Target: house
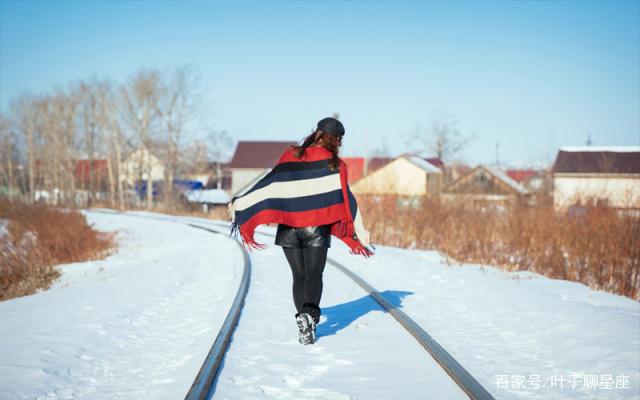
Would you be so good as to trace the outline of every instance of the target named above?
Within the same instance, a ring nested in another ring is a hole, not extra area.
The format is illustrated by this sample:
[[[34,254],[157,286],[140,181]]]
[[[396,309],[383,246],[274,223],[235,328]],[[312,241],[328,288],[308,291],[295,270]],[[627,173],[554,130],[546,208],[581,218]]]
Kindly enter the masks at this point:
[[[205,186],[208,188],[213,188],[222,189],[230,191],[231,187],[231,171],[229,168],[229,162],[218,162],[214,161],[208,163],[208,170],[211,174],[209,176],[208,182]]]
[[[372,157],[367,160],[364,175],[367,175],[385,166],[396,159],[393,157]]]
[[[341,157],[346,163],[348,167],[348,176],[349,182],[354,182],[367,175],[385,166],[395,160],[397,158],[389,157],[372,157],[367,159],[362,157]],[[441,160],[437,158],[429,158],[424,159],[442,170],[443,164]]]
[[[87,159],[79,159],[75,161],[75,169],[76,187],[86,189],[106,190],[106,186],[108,185],[108,160],[104,159],[95,159],[91,160]]]
[[[340,157],[347,165],[348,177],[348,182],[354,182],[359,179],[364,175],[366,159],[362,157]]]
[[[442,185],[442,170],[435,165],[423,158],[412,155],[404,155],[397,158],[383,166],[376,169],[362,178],[350,185],[352,192],[358,194],[394,195],[407,196],[420,196],[438,194]]]
[[[564,210],[573,205],[604,205],[615,208],[628,209],[640,209],[640,147],[601,147],[589,146],[587,147],[568,147],[560,148],[553,167],[553,187],[554,207],[558,210]]]
[[[445,171],[444,184],[447,185],[452,182],[456,180],[470,172],[473,168],[465,164],[459,163],[452,163],[448,164],[444,170]]]
[[[282,154],[289,146],[298,144],[296,142],[280,141],[239,141],[232,159],[229,166],[231,173],[231,191],[235,196],[239,193],[259,176],[272,168],[278,160]]]
[[[549,193],[552,186],[552,181],[550,171],[546,170],[526,169],[511,169],[506,171],[507,176],[519,183],[532,193]]]
[[[529,195],[529,191],[502,171],[496,168],[480,164],[444,187],[441,193],[441,199],[444,201],[456,201],[474,204],[498,204],[502,205],[514,202],[519,199],[525,198]]]
[[[164,166],[158,157],[154,155],[146,149],[142,148],[129,153],[121,163],[120,168],[119,179],[130,187],[134,187],[138,182],[142,181],[146,182],[150,177],[152,181],[160,181],[164,180]]]

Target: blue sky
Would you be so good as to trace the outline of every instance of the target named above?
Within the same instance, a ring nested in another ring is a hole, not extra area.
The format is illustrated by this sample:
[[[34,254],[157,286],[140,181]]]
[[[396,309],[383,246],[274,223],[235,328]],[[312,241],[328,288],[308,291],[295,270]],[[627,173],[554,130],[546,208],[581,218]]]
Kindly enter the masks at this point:
[[[279,1],[248,2],[176,1],[0,1],[0,108],[6,112],[11,99],[24,92],[44,93],[57,86],[97,76],[121,81],[140,68],[193,65],[202,75],[202,107],[207,124],[227,131],[237,140],[297,140],[306,135],[320,118],[339,111],[347,130],[343,149],[345,155],[366,155],[385,143],[393,155],[408,150],[406,139],[420,126],[428,126],[434,110],[455,116],[463,133],[476,136],[459,157],[470,163],[494,162],[496,142],[500,143],[500,160],[510,162],[552,161],[559,146],[584,144],[589,134],[596,145],[640,145],[640,1],[489,2]]]

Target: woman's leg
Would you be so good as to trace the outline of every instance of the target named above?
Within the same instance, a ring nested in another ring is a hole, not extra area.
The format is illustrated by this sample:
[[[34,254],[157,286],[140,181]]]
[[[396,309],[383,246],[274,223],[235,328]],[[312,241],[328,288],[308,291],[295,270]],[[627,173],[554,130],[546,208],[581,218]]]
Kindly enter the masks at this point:
[[[304,291],[305,285],[305,266],[304,262],[303,249],[299,248],[292,248],[282,247],[291,269],[293,277],[293,284],[292,291],[294,303],[297,312],[300,312],[305,301]]]
[[[292,271],[293,279],[293,285],[292,289],[294,302],[297,312],[301,312],[305,304],[311,307],[319,310],[319,306],[322,294],[323,286],[323,271],[325,267],[328,247],[287,248],[283,247],[284,252]],[[315,318],[319,318],[319,313],[313,312]]]
[[[303,249],[302,250],[304,261],[305,270],[304,291],[304,303],[312,304],[319,307],[323,288],[323,271],[325,267],[328,249],[328,247],[308,247]]]

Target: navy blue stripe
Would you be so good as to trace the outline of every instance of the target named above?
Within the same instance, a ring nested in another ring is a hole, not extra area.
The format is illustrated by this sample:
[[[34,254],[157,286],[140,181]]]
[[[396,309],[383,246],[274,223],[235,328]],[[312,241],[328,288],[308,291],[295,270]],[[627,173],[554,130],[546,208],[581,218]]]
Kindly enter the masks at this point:
[[[235,216],[237,223],[241,225],[257,213],[263,210],[270,209],[288,212],[294,212],[314,210],[342,203],[343,199],[341,188],[333,191],[314,195],[292,198],[269,198],[255,204],[247,209],[240,211],[236,211]]]
[[[327,176],[339,173],[339,170],[331,171],[327,168],[317,169],[299,170],[278,172],[274,173],[272,170],[259,181],[248,191],[239,197],[243,197],[274,182],[282,182],[318,178]]]
[[[286,162],[278,164],[271,171],[277,173],[282,172],[299,171],[301,170],[329,168],[329,159],[323,159],[325,160],[312,161],[290,162]]]
[[[357,212],[357,203],[355,197],[352,193],[348,184],[347,185],[347,196],[349,200],[350,210],[353,221],[354,220]]]

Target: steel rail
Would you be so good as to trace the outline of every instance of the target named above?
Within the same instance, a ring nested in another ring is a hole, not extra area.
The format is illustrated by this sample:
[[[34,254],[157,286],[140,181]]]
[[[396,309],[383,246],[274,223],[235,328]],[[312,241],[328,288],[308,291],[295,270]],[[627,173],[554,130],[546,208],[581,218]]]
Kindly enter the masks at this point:
[[[327,256],[327,262],[335,267],[349,277],[371,296],[409,332],[415,339],[433,358],[452,379],[467,395],[471,400],[496,400],[466,369],[409,316],[395,306],[388,300],[376,289],[348,268]],[[263,235],[274,237],[275,235],[257,232]]]
[[[465,393],[471,400],[496,400],[493,396],[452,356],[409,316],[395,306],[376,289],[348,268],[328,256],[326,261],[349,277],[378,302],[421,345],[451,378]],[[212,395],[223,358],[238,320],[241,309],[248,289],[251,264],[249,255],[245,248],[238,242],[243,251],[245,262],[245,269],[241,285],[231,310],[208,356],[185,399],[205,399]],[[225,233],[195,224],[162,218],[162,220],[183,223],[192,227],[227,236]],[[274,237],[276,235],[258,232],[262,235]],[[210,221],[221,227],[229,228],[225,225]]]
[[[222,369],[222,363],[230,344],[232,336],[237,326],[249,287],[251,272],[251,260],[249,255],[240,242],[236,241],[243,253],[244,264],[243,273],[239,287],[231,307],[223,324],[215,340],[185,398],[191,400],[197,399],[199,400],[211,398],[215,390],[215,384]],[[228,237],[228,234],[202,226],[173,219],[160,217],[130,214],[128,216],[146,219],[151,219],[183,224],[194,228],[203,230]],[[91,211],[108,214],[115,213],[121,213],[117,211],[97,210]]]
[[[247,251],[236,241],[243,251],[244,265],[244,270],[240,285],[234,301],[218,335],[203,364],[192,385],[185,398],[186,400],[203,399],[207,399],[211,397],[215,390],[215,384],[220,373],[223,360],[231,342],[231,338],[237,326],[241,311],[243,307],[250,283],[251,267],[251,260]],[[205,227],[189,223],[187,223],[188,226],[204,230],[209,232],[228,236],[227,234]]]
[[[327,261],[353,280],[371,296],[390,314],[399,322],[434,359],[452,379],[468,396],[471,400],[494,400],[493,396],[458,362],[421,327],[415,321],[385,298],[380,292],[345,266],[328,257]]]

